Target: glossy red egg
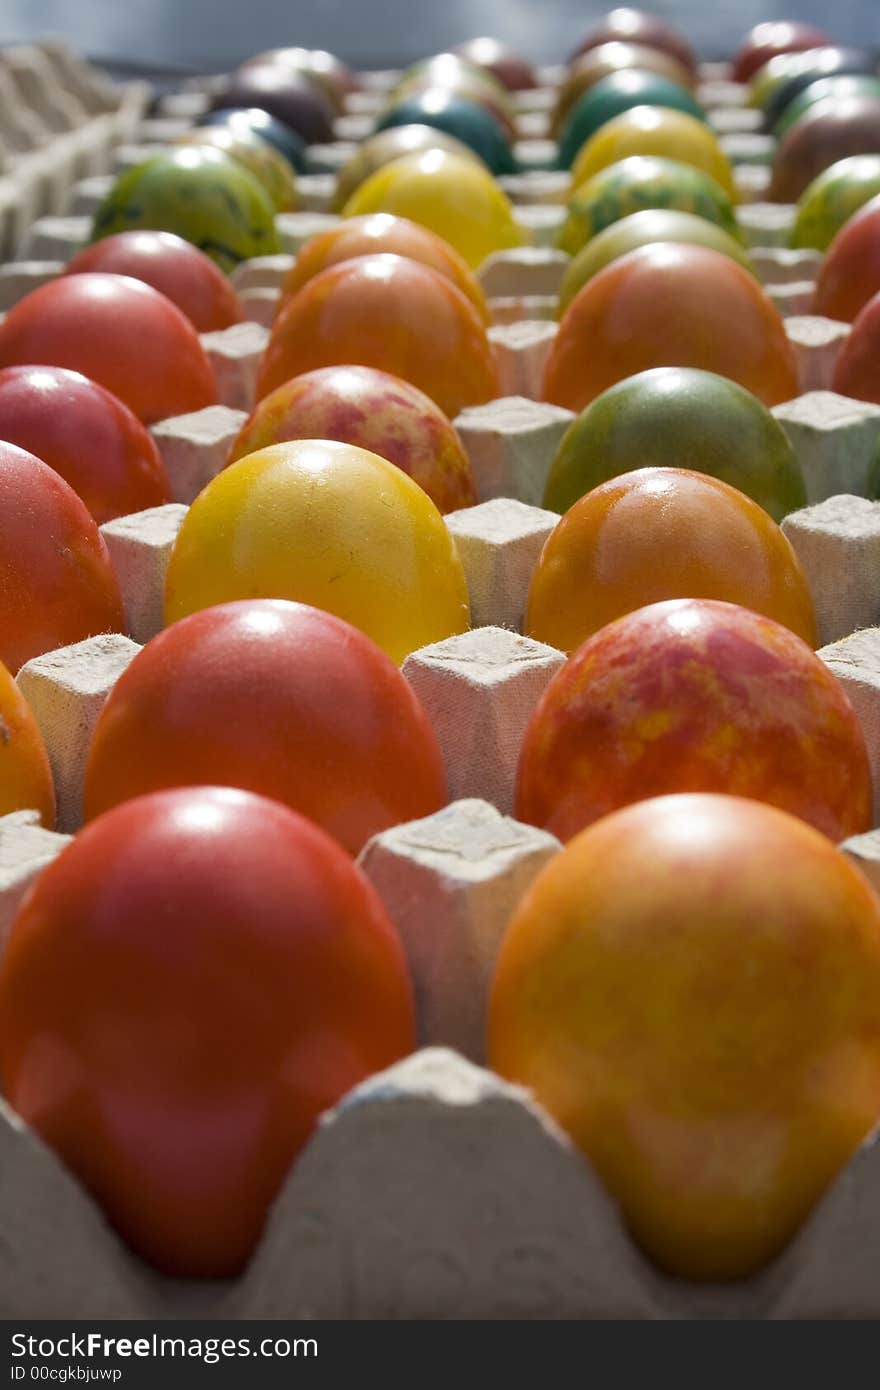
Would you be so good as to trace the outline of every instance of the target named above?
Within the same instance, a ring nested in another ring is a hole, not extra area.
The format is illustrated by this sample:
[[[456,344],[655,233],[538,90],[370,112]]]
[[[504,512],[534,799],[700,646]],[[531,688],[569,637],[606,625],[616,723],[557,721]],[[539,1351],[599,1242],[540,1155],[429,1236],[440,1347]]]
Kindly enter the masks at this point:
[[[870,200],[844,224],[831,243],[820,267],[812,305],[812,313],[851,323],[868,302],[880,289],[880,195]]]
[[[837,359],[832,379],[832,389],[840,394],[862,400],[880,404],[880,291],[860,311]]]
[[[805,51],[830,45],[834,42],[826,32],[811,24],[788,21],[768,21],[757,24],[750,29],[733,57],[733,77],[735,81],[746,82],[766,63],[775,57],[785,53]]]
[[[120,591],[103,538],[87,508],[67,482],[38,458],[13,444],[0,442],[0,660],[13,674],[32,657],[106,631],[125,632],[125,622]]]
[[[95,727],[85,776],[85,812],[88,820],[131,798],[168,787],[216,783],[243,788],[279,800],[323,827],[354,855],[370,837],[400,822],[430,815],[446,803],[445,775],[436,737],[423,709],[396,665],[363,633],[329,613],[300,603],[263,599],[221,604],[182,618],[149,641],[114,685]]]
[[[179,309],[153,287],[127,276],[99,273],[62,276],[31,292],[11,310],[0,326],[0,367],[40,364],[70,368],[98,382],[124,402],[145,423],[195,411],[218,401],[212,369],[194,327]]]
[[[171,484],[152,435],[124,403],[95,382],[67,368],[22,366],[0,369],[0,437],[27,450],[54,469],[82,499],[99,525],[113,518],[165,504],[171,500]]]
[[[212,787],[170,791],[128,802],[86,827],[41,876],[14,923],[0,966],[0,1071],[6,1100],[91,1193],[135,1252],[165,1273],[185,1277],[230,1277],[240,1272],[261,1235],[268,1209],[321,1114],[360,1081],[408,1053],[415,1045],[412,993],[401,944],[375,891],[332,838],[279,803],[238,790]]]
[[[198,333],[219,331],[241,321],[244,316],[237,296],[229,280],[220,268],[196,246],[173,233],[151,230],[131,230],[112,235],[86,247],[68,262],[65,273],[102,272],[129,276],[150,285],[168,298],[184,313]]]

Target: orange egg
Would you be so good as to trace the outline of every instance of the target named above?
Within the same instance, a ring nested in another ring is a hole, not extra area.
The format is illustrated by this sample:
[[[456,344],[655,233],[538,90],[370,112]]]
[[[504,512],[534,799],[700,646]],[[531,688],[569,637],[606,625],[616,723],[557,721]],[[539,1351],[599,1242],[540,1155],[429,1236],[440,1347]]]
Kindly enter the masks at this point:
[[[274,325],[260,368],[256,393],[259,399],[299,374],[335,364],[371,366],[403,378],[425,392],[451,418],[466,407],[487,401],[500,393],[497,368],[483,323],[472,303],[443,274],[397,254],[362,256],[331,266],[316,275],[286,303]]]
[[[715,372],[742,384],[767,405],[775,405],[798,395],[796,361],[779,312],[755,278],[725,254],[697,244],[660,243],[641,247],[616,260],[588,281],[565,312],[547,362],[543,380],[543,399],[577,412],[614,383],[650,368],[665,366],[693,367]]]
[[[685,795],[644,801],[597,822],[551,860],[521,902],[502,943],[491,996],[488,1056],[493,1070],[528,1088],[569,1134],[605,1181],[638,1244],[666,1271],[685,1279],[743,1279],[780,1253],[837,1172],[876,1123],[880,1105],[880,911],[876,896],[848,858],[813,829],[776,809],[731,796]]]
[[[24,697],[6,667],[0,663],[0,816],[21,810],[37,810],[46,829],[53,828],[55,820],[55,798],[52,774],[40,729]]]
[[[685,469],[645,468],[616,477],[587,493],[569,509],[547,541],[530,585],[525,630],[533,638],[570,653],[603,625],[640,607],[671,598],[724,599],[772,617],[815,647],[818,641],[815,613],[807,581],[792,545],[766,511],[749,497],[719,479]]]
[[[489,312],[482,290],[466,262],[443,238],[409,219],[384,213],[378,213],[349,219],[306,242],[299,252],[282,285],[282,303],[317,274],[332,265],[366,255],[388,253],[404,256],[428,266],[446,277],[470,300],[485,323],[489,323]]]

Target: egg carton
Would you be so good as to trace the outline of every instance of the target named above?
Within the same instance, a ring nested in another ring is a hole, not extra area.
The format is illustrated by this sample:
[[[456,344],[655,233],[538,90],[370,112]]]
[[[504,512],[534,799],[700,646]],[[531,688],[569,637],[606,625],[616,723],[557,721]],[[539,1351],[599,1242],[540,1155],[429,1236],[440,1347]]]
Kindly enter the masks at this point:
[[[410,1057],[359,1085],[325,1115],[279,1191],[257,1249],[239,1280],[210,1284],[161,1279],[127,1251],[64,1167],[9,1109],[0,1106],[0,1150],[4,1180],[0,1193],[0,1308],[6,1317],[105,1318],[308,1318],[873,1319],[878,1315],[880,1228],[876,1199],[880,1143],[867,1139],[838,1176],[785,1252],[757,1278],[728,1285],[692,1285],[661,1275],[628,1239],[615,1206],[581,1155],[530,1095],[484,1069],[481,1024],[493,956],[514,906],[536,874],[560,850],[553,837],[505,817],[485,800],[456,801],[432,817],[384,832],[369,843],[358,861],[382,897],[401,935],[415,980],[422,1047]],[[9,860],[28,856],[35,872],[63,848],[67,838],[44,831],[27,812],[0,819],[0,912],[23,884],[10,885]],[[876,879],[880,840],[877,832],[849,843],[847,852]]]
[[[224,1285],[162,1280],[127,1251],[58,1159],[7,1109],[0,1112],[4,1182],[0,1187],[0,1309],[6,1317],[189,1318],[875,1318],[880,1315],[880,1146],[872,1136],[845,1167],[783,1255],[758,1278],[724,1286],[693,1286],[663,1276],[636,1250],[593,1170],[531,1097],[484,1069],[482,1018],[495,951],[517,900],[560,846],[550,834],[512,819],[516,758],[531,711],[566,657],[520,632],[531,574],[558,517],[540,507],[546,475],[572,413],[539,400],[541,372],[556,329],[551,319],[518,317],[490,329],[505,395],[464,412],[454,421],[474,470],[480,504],[446,517],[467,577],[474,628],[411,654],[402,668],[438,733],[452,801],[436,815],[388,830],[368,843],[358,861],[383,899],[405,945],[419,1003],[419,1052],[356,1088],[325,1116],[292,1170],[271,1212],[263,1238],[242,1278]],[[266,322],[250,321],[204,339],[223,404],[152,427],[172,482],[174,502],[101,527],[123,590],[127,628],[34,658],[17,677],[42,729],[56,780],[59,830],[51,833],[28,811],[0,818],[0,948],[24,894],[81,824],[83,776],[90,737],[106,696],[143,643],[160,629],[167,562],[188,505],[224,464],[253,397]],[[824,659],[847,687],[868,740],[876,784],[880,788],[880,506],[863,496],[880,435],[880,409],[825,390],[848,326],[795,315],[785,325],[799,357],[803,395],[775,409],[804,470],[810,506],[786,519],[785,529],[805,565],[818,609]],[[553,300],[566,259],[547,245],[547,208],[523,201],[516,210],[533,246],[490,258],[479,272],[491,302]],[[81,201],[72,218],[33,229],[28,261],[0,269],[2,304],[60,271],[85,237],[91,208]],[[740,211],[765,282],[795,286],[807,262],[781,247],[793,210],[756,203]],[[246,304],[269,303],[302,240],[331,221],[318,207],[279,219],[287,253],[242,264],[234,277]],[[880,889],[879,829],[845,843],[845,849]],[[75,197],[103,196],[92,178]]]
[[[8,256],[20,245],[30,224],[40,216],[59,212],[66,204],[73,184],[87,176],[101,174],[109,168],[114,147],[129,138],[139,125],[151,96],[147,83],[113,84],[96,69],[81,60],[63,43],[48,42],[36,45],[21,45],[0,49],[0,251]]]

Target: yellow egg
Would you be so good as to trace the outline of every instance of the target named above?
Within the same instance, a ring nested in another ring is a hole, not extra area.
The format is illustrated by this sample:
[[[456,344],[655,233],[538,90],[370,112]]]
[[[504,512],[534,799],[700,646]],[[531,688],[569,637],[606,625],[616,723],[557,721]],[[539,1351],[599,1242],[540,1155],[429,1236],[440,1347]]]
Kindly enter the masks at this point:
[[[581,148],[574,162],[572,173],[575,190],[600,170],[630,156],[657,156],[676,160],[697,168],[713,177],[732,199],[736,197],[731,167],[716,138],[705,124],[687,113],[665,108],[644,105],[631,108],[605,123]]]
[[[443,131],[420,123],[402,126],[393,126],[377,131],[359,144],[356,151],[339,172],[336,183],[336,191],[331,205],[333,211],[341,211],[359,186],[375,172],[395,160],[411,154],[437,149],[471,160],[479,167],[485,167],[479,157],[466,144]]]
[[[467,585],[454,544],[437,507],[411,478],[382,457],[355,446],[322,440],[285,442],[253,452],[225,469],[200,493],[187,514],[172,553],[166,582],[165,619],[167,624],[212,605],[244,598],[285,598],[307,603],[343,618],[368,635],[398,663],[417,648],[468,629],[469,621]]]
[[[523,245],[523,237],[516,226],[508,199],[487,170],[473,161],[436,149],[402,157],[387,164],[363,182],[345,205],[342,215],[348,217],[377,212],[385,212],[411,219],[440,235],[458,251],[472,268],[477,268],[491,253]]]

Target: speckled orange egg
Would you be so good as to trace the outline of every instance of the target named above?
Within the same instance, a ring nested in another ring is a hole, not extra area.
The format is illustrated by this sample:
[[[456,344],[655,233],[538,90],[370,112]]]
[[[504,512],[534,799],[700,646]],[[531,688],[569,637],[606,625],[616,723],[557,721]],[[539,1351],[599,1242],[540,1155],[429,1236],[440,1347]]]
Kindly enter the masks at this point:
[[[294,439],[327,439],[355,445],[390,461],[411,476],[443,513],[474,505],[478,501],[471,466],[454,426],[432,400],[405,380],[370,367],[342,366],[319,369],[292,379],[265,397],[247,420],[233,446],[229,462],[271,445]]]
[[[605,814],[631,803],[676,792],[719,792],[766,802],[805,820],[836,841],[864,831],[872,824],[872,784],[865,741],[855,712],[838,680],[802,639],[772,619],[730,603],[690,597],[651,604],[608,624],[583,643],[549,684],[527,727],[518,767],[517,816],[566,840]]]

